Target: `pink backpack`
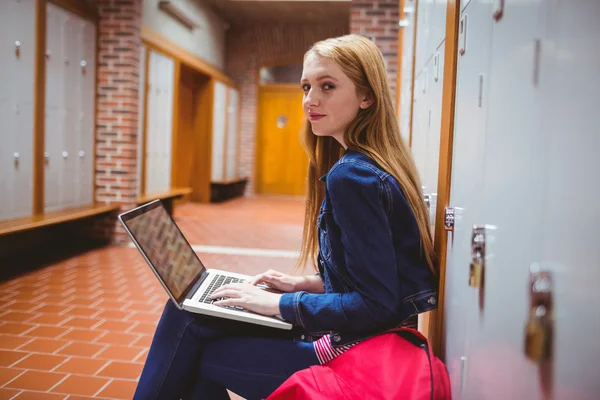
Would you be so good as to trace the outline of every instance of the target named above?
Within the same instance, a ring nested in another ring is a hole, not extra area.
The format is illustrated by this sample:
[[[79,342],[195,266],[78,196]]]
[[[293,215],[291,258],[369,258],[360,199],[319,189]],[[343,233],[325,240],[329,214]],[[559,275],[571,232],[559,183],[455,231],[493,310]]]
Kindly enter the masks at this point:
[[[407,328],[399,328],[363,341],[325,365],[314,366],[296,373],[286,380],[267,400],[389,400],[393,399],[412,400],[451,400],[450,382],[446,367],[432,352],[428,340],[419,331]]]

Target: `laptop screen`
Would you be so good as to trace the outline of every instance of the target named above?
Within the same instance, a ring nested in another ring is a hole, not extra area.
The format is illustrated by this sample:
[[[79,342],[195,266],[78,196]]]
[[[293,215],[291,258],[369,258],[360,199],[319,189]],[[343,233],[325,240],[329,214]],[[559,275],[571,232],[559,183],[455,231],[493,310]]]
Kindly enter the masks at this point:
[[[121,219],[131,233],[143,253],[167,289],[178,303],[182,302],[205,270],[204,266],[195,253],[172,218],[168,213],[160,201],[155,201],[122,215]]]

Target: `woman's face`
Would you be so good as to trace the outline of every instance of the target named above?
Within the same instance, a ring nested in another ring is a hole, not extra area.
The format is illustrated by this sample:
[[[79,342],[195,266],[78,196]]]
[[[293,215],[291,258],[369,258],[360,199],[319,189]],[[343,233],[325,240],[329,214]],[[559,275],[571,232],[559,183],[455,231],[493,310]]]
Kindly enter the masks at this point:
[[[333,60],[311,53],[306,58],[304,62],[301,83],[304,92],[303,107],[306,118],[310,121],[314,134],[318,136],[330,136],[335,138],[342,146],[346,147],[343,138],[345,128],[354,120],[360,108],[367,108],[371,102],[367,100],[366,96],[360,96],[357,92],[356,86]]]

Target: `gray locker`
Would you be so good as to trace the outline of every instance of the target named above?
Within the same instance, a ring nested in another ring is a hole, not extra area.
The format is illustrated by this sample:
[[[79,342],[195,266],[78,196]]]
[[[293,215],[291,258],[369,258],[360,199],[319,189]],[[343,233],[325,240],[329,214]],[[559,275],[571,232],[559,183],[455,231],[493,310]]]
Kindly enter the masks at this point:
[[[94,24],[62,8],[49,3],[47,10],[46,89],[45,182],[45,211],[50,212],[58,210],[92,204],[93,200],[94,171],[93,160],[95,133],[95,57],[96,29]]]
[[[0,78],[0,110],[3,120],[0,144],[0,164],[2,168],[0,180],[3,191],[0,203],[0,219],[14,219],[32,214],[33,196],[33,96],[34,92],[33,79],[35,48],[35,2],[31,0],[8,0],[0,3],[0,62],[3,72]]]
[[[228,98],[227,117],[228,121],[227,130],[228,130],[227,137],[227,155],[225,179],[229,181],[237,178],[236,161],[238,156],[237,152],[239,139],[238,135],[239,131],[238,125],[238,109],[239,95],[237,89],[229,87],[228,90]]]
[[[415,10],[415,0],[407,0],[404,10],[406,23],[403,28],[403,40],[401,52],[402,56],[400,68],[401,68],[400,97],[399,120],[401,135],[408,145],[410,137],[410,121],[412,101],[412,68],[414,48],[413,46],[414,42]]]
[[[473,1],[461,14],[460,19],[462,26],[458,42],[459,53],[457,63],[457,81],[455,105],[455,121],[453,143],[452,176],[450,199],[449,205],[454,208],[455,216],[454,232],[450,234],[448,241],[445,288],[446,292],[445,314],[446,338],[446,358],[454,398],[476,398],[480,393],[470,394],[465,387],[471,383],[462,375],[471,369],[469,362],[469,346],[474,328],[479,320],[479,300],[477,291],[468,285],[469,267],[471,260],[471,241],[473,225],[480,222],[483,180],[487,99],[489,94],[488,86],[490,71],[490,49],[492,34],[491,5],[482,1]]]
[[[173,92],[174,80],[174,61],[170,58],[153,51],[150,54],[148,103],[147,128],[146,171],[146,193],[154,193],[170,189],[172,133]]]
[[[225,173],[223,169],[225,141],[225,121],[227,117],[225,107],[227,100],[227,87],[223,82],[216,81],[214,89],[213,112],[213,125],[212,148],[212,158],[211,181],[216,182],[225,180]]]
[[[77,63],[76,75],[80,81],[78,125],[79,129],[77,153],[77,199],[77,204],[81,206],[93,204],[94,170],[93,162],[94,158],[95,122],[95,103],[96,69],[96,28],[94,23],[83,19],[79,23],[79,39],[80,57]]]

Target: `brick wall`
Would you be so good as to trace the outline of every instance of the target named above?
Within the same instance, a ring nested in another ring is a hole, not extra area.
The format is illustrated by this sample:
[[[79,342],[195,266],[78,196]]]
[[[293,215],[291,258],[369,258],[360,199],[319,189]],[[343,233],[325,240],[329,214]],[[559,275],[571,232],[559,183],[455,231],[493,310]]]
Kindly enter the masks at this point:
[[[350,32],[363,35],[370,38],[379,47],[383,54],[386,63],[389,81],[392,92],[392,96],[395,103],[396,95],[398,59],[399,5],[399,0],[352,0],[351,6],[350,27]]]
[[[96,201],[111,204],[120,204],[126,207],[132,206],[136,201],[138,185],[137,168],[138,114],[138,100],[140,61],[141,0],[94,0],[100,16],[99,28],[97,111],[96,142]],[[113,217],[98,221],[93,228],[94,236],[105,237],[112,236],[114,242],[121,242],[127,240],[122,229],[117,226]]]
[[[319,26],[301,25],[273,26],[266,27],[262,26],[236,29],[232,29],[228,32],[226,61],[228,75],[234,79],[240,88],[242,109],[241,122],[241,145],[240,149],[239,174],[249,178],[249,182],[246,188],[246,195],[252,195],[254,191],[254,175],[256,132],[257,101],[260,67],[297,63],[301,63],[304,54],[313,43],[326,38],[338,36],[349,33],[347,24],[340,25]]]

